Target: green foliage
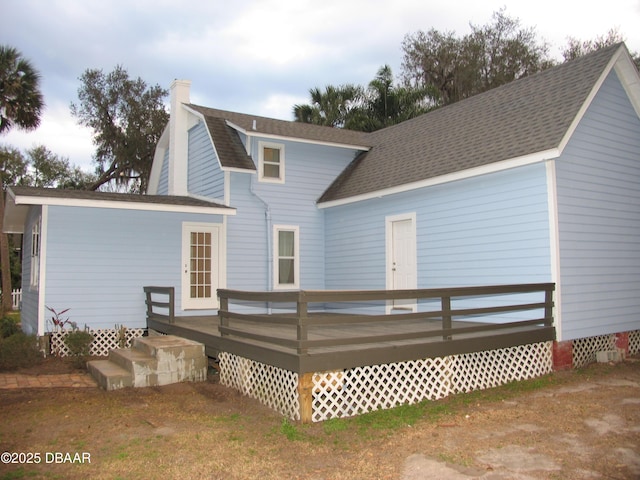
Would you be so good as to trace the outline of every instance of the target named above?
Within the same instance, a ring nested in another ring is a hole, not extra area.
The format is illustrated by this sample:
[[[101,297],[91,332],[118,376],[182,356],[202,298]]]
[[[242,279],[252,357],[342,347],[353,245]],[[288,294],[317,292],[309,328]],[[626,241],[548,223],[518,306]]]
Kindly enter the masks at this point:
[[[295,425],[291,424],[287,418],[284,418],[280,427],[280,431],[288,440],[292,441],[296,441],[304,439],[304,435]]]
[[[407,120],[427,111],[433,90],[428,88],[394,85],[393,75],[390,67],[386,65],[379,69],[375,77],[366,88],[350,84],[338,86],[326,86],[324,91],[314,88],[310,90],[311,104],[294,105],[293,111],[295,120],[299,122],[363,131],[372,131]]]
[[[18,333],[20,329],[15,319],[8,316],[6,316],[0,319],[0,338],[4,339]]]
[[[43,358],[38,346],[37,338],[32,335],[27,335],[22,332],[18,332],[6,338],[0,339],[0,371],[14,370],[19,368],[28,367],[39,364]]]
[[[433,88],[438,92],[437,106],[446,105],[502,85],[552,66],[553,62],[549,58],[549,48],[546,42],[538,40],[534,29],[522,27],[519,19],[510,18],[503,9],[493,13],[492,22],[485,25],[471,25],[471,33],[458,38],[453,32],[441,32],[433,28],[426,32],[421,31],[405,36],[402,46],[403,53],[402,76],[405,84]]]
[[[79,104],[71,103],[71,112],[80,124],[93,130],[96,151],[94,158],[97,165],[96,172],[99,176],[90,189],[96,189],[102,185],[112,182],[119,187],[125,187],[142,194],[146,189],[156,145],[169,119],[169,115],[164,106],[164,99],[169,92],[157,85],[149,87],[141,78],[130,79],[127,71],[122,66],[118,66],[111,72],[106,74],[100,69],[87,69],[80,78],[81,85],[78,91]]]
[[[40,87],[40,75],[30,62],[24,58],[18,50],[12,47],[0,45],[0,134],[9,132],[14,126],[26,130],[33,130],[39,126],[42,112],[44,108],[44,102]]]
[[[91,346],[94,340],[94,336],[87,330],[74,329],[74,330],[70,332],[64,337],[64,341],[71,355],[75,360],[76,364],[80,367],[84,365],[86,359],[89,355]]]

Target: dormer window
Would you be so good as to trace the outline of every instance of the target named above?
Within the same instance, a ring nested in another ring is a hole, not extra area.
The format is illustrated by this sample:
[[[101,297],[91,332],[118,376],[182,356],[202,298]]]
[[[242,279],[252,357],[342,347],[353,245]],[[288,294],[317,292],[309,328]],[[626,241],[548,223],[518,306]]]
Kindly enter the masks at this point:
[[[259,142],[259,169],[260,181],[276,183],[284,183],[284,145],[263,142]]]

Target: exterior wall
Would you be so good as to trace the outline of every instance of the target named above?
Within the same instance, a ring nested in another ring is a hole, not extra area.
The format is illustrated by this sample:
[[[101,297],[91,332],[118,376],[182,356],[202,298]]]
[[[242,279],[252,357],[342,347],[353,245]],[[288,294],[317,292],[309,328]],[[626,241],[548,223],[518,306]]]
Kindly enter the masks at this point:
[[[300,240],[300,289],[321,289],[325,287],[324,213],[316,207],[316,201],[335,178],[355,157],[354,150],[292,142],[275,142],[271,138],[268,142],[284,144],[285,150],[285,184],[259,182],[257,175],[233,172],[231,176],[231,206],[237,209],[237,215],[227,219],[228,287],[234,289],[273,290],[273,284],[273,242],[273,225],[299,226]],[[259,139],[253,137],[251,153],[254,159],[258,158]]]
[[[39,287],[31,285],[31,260],[32,238],[31,231],[35,222],[39,220],[42,210],[40,206],[30,208],[25,225],[22,246],[22,295],[21,318],[22,330],[29,334],[38,334]]]
[[[161,173],[158,185],[157,192],[158,195],[168,195],[168,183],[169,161],[169,150],[167,149],[164,155]]]
[[[203,122],[199,122],[196,126],[189,130],[188,151],[189,160],[188,165],[188,188],[190,193],[207,197],[213,199],[220,200],[224,198],[224,175],[221,169],[215,152],[211,145],[210,139],[205,126]]]
[[[550,249],[545,167],[542,163],[395,195],[326,209],[327,289],[386,289],[385,236],[385,217],[416,212],[417,288],[547,282],[551,281]]]
[[[59,310],[70,308],[68,315],[81,328],[86,325],[92,328],[113,328],[116,324],[134,328],[146,328],[146,321],[143,285],[175,286],[176,292],[176,313],[182,313],[180,304],[182,222],[187,221],[215,223],[222,223],[222,216],[153,212],[145,211],[49,206],[47,241],[45,305]],[[192,313],[197,314],[215,313],[200,310]]]
[[[561,156],[556,162],[559,231],[562,316],[562,339],[566,340],[640,329],[640,178],[640,121],[628,99],[616,74],[612,71],[587,111]]]

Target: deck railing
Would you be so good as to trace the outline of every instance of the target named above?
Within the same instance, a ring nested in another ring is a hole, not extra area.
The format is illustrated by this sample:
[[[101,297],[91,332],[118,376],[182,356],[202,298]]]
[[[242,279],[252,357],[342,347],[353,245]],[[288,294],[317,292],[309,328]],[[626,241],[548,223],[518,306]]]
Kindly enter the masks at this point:
[[[294,350],[299,355],[305,355],[315,348],[330,347],[340,347],[409,340],[428,340],[438,337],[445,341],[453,340],[457,336],[469,334],[487,335],[491,332],[522,327],[536,328],[553,326],[553,293],[556,286],[552,283],[528,284],[408,290],[329,291],[255,292],[218,289],[220,304],[219,314],[220,322],[219,330],[222,337],[230,337]],[[377,334],[375,328],[360,336],[346,336],[338,338],[309,338],[310,327],[343,324],[373,324],[392,321],[400,323],[415,320],[440,320],[440,328],[431,328],[417,331]],[[439,308],[392,315],[387,313],[373,314],[337,314],[326,310],[314,312],[309,309],[310,304],[335,306],[345,302],[356,302],[364,304],[390,303],[401,299],[419,305],[429,301],[439,301]],[[529,295],[522,296],[511,303],[502,301],[490,306],[474,306],[463,308],[454,308],[455,302],[462,299],[481,298],[485,302],[499,295],[537,294],[534,302]],[[230,311],[230,304],[252,304],[257,303],[273,307],[280,304],[290,304],[290,313],[244,313]],[[517,320],[482,323],[482,319],[492,315],[522,313],[527,311],[540,311],[542,316]],[[246,327],[247,323],[262,327],[289,325],[296,335],[277,336],[264,333],[264,328],[252,330]]]
[[[145,301],[147,312],[147,319],[159,319],[168,321],[171,324],[175,323],[175,291],[174,287],[144,286]],[[160,313],[157,309],[161,309],[165,313]],[[159,296],[165,300],[163,301],[158,300]]]

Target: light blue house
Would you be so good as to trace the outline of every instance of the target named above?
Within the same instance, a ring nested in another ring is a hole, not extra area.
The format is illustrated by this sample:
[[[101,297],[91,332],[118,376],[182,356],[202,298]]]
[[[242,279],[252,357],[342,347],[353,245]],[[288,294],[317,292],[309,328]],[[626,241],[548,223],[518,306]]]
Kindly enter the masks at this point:
[[[171,87],[171,120],[157,147],[147,197],[13,188],[8,195],[4,231],[23,233],[23,323],[25,330],[42,334],[47,328],[45,307],[68,308],[75,322],[102,329],[118,324],[145,326],[143,285],[175,286],[177,311],[182,315],[217,313],[216,288],[247,290],[340,289],[401,289],[548,282],[556,283],[555,318],[558,342],[640,330],[640,77],[624,45],[617,45],[374,133],[354,132],[218,110],[190,104],[188,81],[175,81]]]

